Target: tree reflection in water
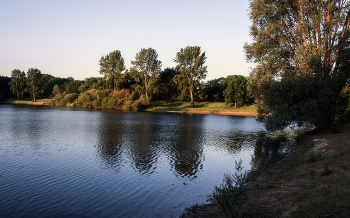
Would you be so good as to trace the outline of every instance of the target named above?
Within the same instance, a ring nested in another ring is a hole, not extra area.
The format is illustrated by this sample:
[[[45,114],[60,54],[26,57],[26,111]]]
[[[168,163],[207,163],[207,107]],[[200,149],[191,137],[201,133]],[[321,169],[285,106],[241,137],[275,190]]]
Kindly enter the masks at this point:
[[[172,141],[169,151],[170,161],[171,167],[175,175],[180,178],[187,178],[191,180],[196,178],[197,174],[201,171],[203,167],[202,163],[203,159],[203,135],[204,131],[202,130],[201,125],[202,119],[198,116],[192,114],[188,116],[182,116],[182,123],[183,123],[182,127],[177,129],[175,136]]]
[[[236,129],[229,131],[233,127],[235,128],[245,122],[243,118],[235,119],[241,122],[236,123],[232,126],[225,126],[226,130],[214,130],[204,126],[203,119],[203,115],[196,115],[137,113],[101,113],[97,148],[100,159],[103,160],[105,167],[112,169],[117,173],[126,165],[130,165],[135,171],[141,175],[149,175],[157,171],[157,167],[163,166],[159,164],[169,164],[171,170],[177,178],[193,180],[198,176],[203,169],[204,155],[204,146],[208,144],[216,144],[211,148],[221,150],[234,157],[246,150],[252,150],[251,166],[252,170],[258,169],[268,162],[277,160],[292,148],[292,142],[279,138],[268,138],[265,131],[256,132],[236,131]]]
[[[257,140],[255,145],[254,154],[252,158],[251,163],[252,170],[256,170],[261,168],[265,166],[266,164],[271,162],[275,162],[282,158],[284,155],[292,150],[294,144],[295,143],[283,137],[276,137],[272,138],[267,136],[266,133],[260,133]]]

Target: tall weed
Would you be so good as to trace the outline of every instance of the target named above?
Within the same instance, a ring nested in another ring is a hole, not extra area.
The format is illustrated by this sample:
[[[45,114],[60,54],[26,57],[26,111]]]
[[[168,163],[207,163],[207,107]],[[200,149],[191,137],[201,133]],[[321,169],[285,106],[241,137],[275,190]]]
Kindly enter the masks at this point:
[[[236,160],[235,165],[236,171],[233,175],[227,174],[224,175],[223,184],[220,185],[220,187],[214,186],[213,197],[216,201],[217,205],[221,212],[224,217],[237,217],[242,216],[242,208],[243,204],[247,202],[248,198],[247,195],[247,191],[245,186],[247,178],[246,171],[242,172],[243,171],[242,160],[238,162]]]

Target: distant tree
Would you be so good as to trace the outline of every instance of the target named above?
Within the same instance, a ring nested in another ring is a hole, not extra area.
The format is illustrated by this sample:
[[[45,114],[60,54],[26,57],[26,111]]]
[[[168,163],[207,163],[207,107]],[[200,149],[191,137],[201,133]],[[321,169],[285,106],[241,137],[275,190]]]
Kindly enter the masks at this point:
[[[121,52],[118,50],[114,50],[116,51],[111,52],[104,57],[102,56],[99,62],[100,66],[100,74],[103,74],[107,80],[110,80],[113,89],[116,90],[116,89],[120,84],[122,82],[123,76],[122,74],[125,69],[125,65],[123,57],[121,56]]]
[[[173,68],[166,68],[160,73],[158,81],[157,79],[155,98],[158,100],[173,101],[179,100],[178,99],[178,92],[177,94],[178,89],[173,79],[175,75],[180,74]]]
[[[11,78],[4,76],[0,76],[0,95],[3,96],[3,99],[10,97],[13,97],[12,91],[11,91],[9,83],[11,82]]]
[[[27,77],[26,81],[28,86],[29,92],[33,98],[34,101],[36,101],[36,98],[41,96],[41,95],[43,91],[41,81],[41,77],[42,75],[40,70],[32,68],[29,68],[27,73]]]
[[[82,93],[84,92],[92,89],[101,90],[107,89],[109,87],[107,83],[106,84],[106,80],[100,77],[89,77],[91,78],[86,78],[82,83],[79,88],[79,92]]]
[[[76,93],[79,94],[79,88],[82,83],[82,81],[78,80],[72,80],[69,82],[67,82],[63,85],[65,85],[65,90],[66,94]]]
[[[43,98],[48,98],[53,96],[53,93],[52,93],[54,85],[59,84],[60,84],[60,78],[57,78],[49,74],[42,74],[40,78],[40,82],[39,83],[41,87],[41,93],[40,97]]]
[[[223,93],[226,88],[223,82],[225,79],[226,78],[222,77],[221,78],[210,80],[206,82],[204,90],[208,100],[209,101],[223,102],[224,100]]]
[[[175,76],[174,81],[179,87],[182,91],[183,94],[185,90],[188,90],[190,95],[191,103],[191,107],[194,107],[194,93],[200,86],[200,81],[206,78],[207,66],[204,66],[206,59],[205,52],[201,53],[201,48],[198,46],[187,46],[184,50],[182,47],[179,53],[178,51],[174,60],[177,64],[177,68],[180,74]]]
[[[149,95],[153,88],[158,76],[161,71],[162,62],[158,59],[158,55],[155,49],[149,48],[147,49],[143,48],[136,54],[135,61],[131,61],[131,64],[134,66],[130,69],[130,73],[136,81],[136,82],[140,82],[141,81],[143,85],[143,89],[146,97],[147,102],[149,99]]]
[[[60,89],[58,85],[56,85],[58,84],[54,85],[53,90],[52,92],[54,96],[55,96],[60,93]]]
[[[18,69],[14,69],[11,73],[11,82],[9,82],[10,88],[13,94],[16,94],[17,98],[18,100],[20,96],[23,96],[23,93],[25,89],[25,72]]]
[[[312,124],[316,127],[315,131],[321,130],[327,127],[333,119],[334,109],[339,95],[350,75],[350,51],[349,47],[350,5],[350,0],[342,0],[326,1],[322,0],[294,1],[250,0],[250,18],[253,24],[249,30],[254,42],[245,45],[247,59],[258,64],[250,75],[248,83],[251,95],[255,96],[259,120],[264,122],[267,130],[279,130],[291,125],[299,126],[307,123]]]
[[[246,99],[247,93],[247,81],[245,77],[240,75],[231,75],[233,76],[228,76],[226,79],[227,87],[224,91],[223,95],[224,95],[226,105],[227,104],[234,104],[236,108],[237,106],[242,107],[243,106]]]

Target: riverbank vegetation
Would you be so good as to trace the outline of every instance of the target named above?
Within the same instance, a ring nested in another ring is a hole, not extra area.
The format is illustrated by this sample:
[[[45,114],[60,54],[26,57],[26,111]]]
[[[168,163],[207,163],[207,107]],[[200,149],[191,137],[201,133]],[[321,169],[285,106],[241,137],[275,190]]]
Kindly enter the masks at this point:
[[[225,78],[214,79],[206,82],[202,81],[206,78],[207,68],[204,64],[206,60],[205,52],[201,52],[201,48],[197,46],[187,46],[176,54],[174,61],[178,64],[176,68],[167,68],[161,70],[162,63],[158,58],[157,51],[151,48],[142,49],[136,55],[135,60],[131,62],[133,66],[127,71],[121,52],[117,50],[111,52],[100,59],[100,73],[105,77],[92,77],[81,81],[70,78],[58,78],[48,74],[42,74],[40,70],[35,68],[28,69],[27,73],[18,69],[14,69],[11,74],[11,78],[1,77],[1,81],[5,84],[2,91],[2,99],[14,97],[21,98],[31,98],[34,102],[38,99],[52,99],[45,105],[90,108],[105,108],[123,110],[143,110],[149,106],[152,102],[182,102],[191,102],[191,107],[195,109],[195,102],[211,101],[216,102],[225,102],[227,109],[234,105],[235,108],[244,106],[246,103],[251,104],[254,99],[247,97],[247,79],[243,76],[231,75]]]

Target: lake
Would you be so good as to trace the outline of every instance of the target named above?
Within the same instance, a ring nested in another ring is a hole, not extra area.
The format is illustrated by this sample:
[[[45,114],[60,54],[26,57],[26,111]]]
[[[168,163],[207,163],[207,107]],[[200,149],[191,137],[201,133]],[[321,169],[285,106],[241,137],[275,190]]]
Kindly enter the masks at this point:
[[[261,147],[261,143],[257,143],[265,134],[264,126],[251,117],[165,113],[131,112],[123,112],[100,110],[91,110],[25,105],[10,105],[2,104],[0,108],[0,217],[179,217],[185,209],[195,204],[205,203],[213,191],[214,187],[222,184],[224,173],[235,173],[235,162],[242,158],[244,169],[257,168],[263,158],[271,152]]]

